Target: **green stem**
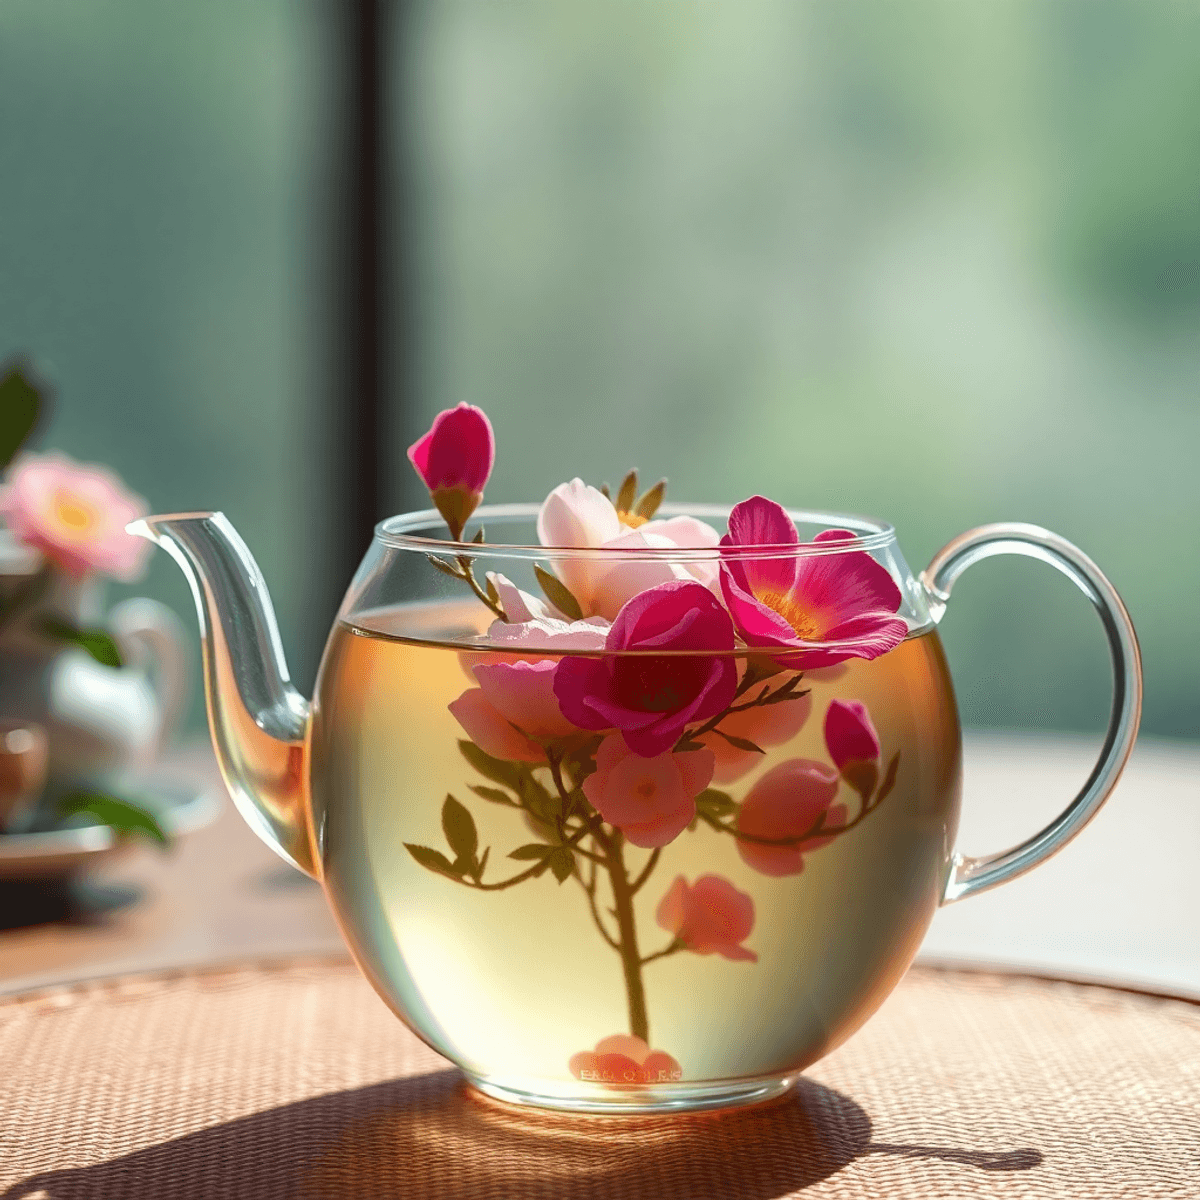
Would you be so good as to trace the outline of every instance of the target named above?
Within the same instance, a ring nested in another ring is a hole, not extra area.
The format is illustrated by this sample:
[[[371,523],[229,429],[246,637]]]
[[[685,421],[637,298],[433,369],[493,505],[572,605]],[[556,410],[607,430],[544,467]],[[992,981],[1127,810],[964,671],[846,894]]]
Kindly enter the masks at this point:
[[[608,867],[619,934],[619,948],[625,980],[629,1016],[630,1034],[649,1043],[649,1028],[641,960],[637,942],[636,922],[633,907],[633,898],[623,858],[623,836],[616,830],[608,845]]]
[[[502,607],[488,596],[485,590],[481,588],[474,576],[472,563],[468,556],[461,555],[456,559],[462,573],[462,577],[480,601],[486,605],[501,621],[509,621]]]

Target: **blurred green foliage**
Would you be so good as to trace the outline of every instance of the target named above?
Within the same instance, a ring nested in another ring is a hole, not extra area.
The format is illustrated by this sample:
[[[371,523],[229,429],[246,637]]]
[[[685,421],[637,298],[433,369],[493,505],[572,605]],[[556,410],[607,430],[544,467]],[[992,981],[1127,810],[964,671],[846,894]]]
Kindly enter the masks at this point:
[[[1200,442],[1200,8],[1180,0],[1000,0],[981,6],[942,0],[755,0],[703,5],[675,0],[441,0],[406,6],[393,49],[395,144],[416,156],[394,176],[409,183],[416,346],[395,344],[418,381],[421,408],[396,432],[393,506],[421,501],[402,454],[436,410],[464,399],[487,408],[499,436],[492,500],[534,499],[571,474],[616,482],[630,466],[671,477],[671,497],[733,501],[760,490],[792,505],[875,512],[895,522],[914,569],[961,528],[998,518],[1041,522],[1075,540],[1106,569],[1128,601],[1146,650],[1148,731],[1200,735],[1196,450]],[[329,313],[326,189],[328,9],[314,0],[210,0],[184,9],[143,0],[7,0],[0,10],[0,356],[28,350],[51,375],[60,401],[40,444],[113,466],[160,511],[222,506],[244,533],[271,584],[296,676],[309,685],[329,613],[319,564],[329,552],[325,339]],[[1066,582],[1028,561],[990,561],[963,579],[943,627],[968,724],[1096,728],[1108,680],[1098,624]],[[141,589],[190,610],[177,568],[158,555]]]
[[[996,519],[1039,522],[1079,542],[1122,590],[1141,633],[1147,669],[1146,731],[1191,737],[1200,733],[1200,642],[1191,626],[1200,573],[1197,550],[1200,328],[1200,7],[1161,0],[1002,0],[985,6],[926,0],[848,5],[836,0],[726,4],[445,0],[424,6],[395,53],[408,72],[396,109],[417,149],[422,422],[459,399],[485,406],[499,431],[493,499],[537,498],[566,476],[616,480],[629,465],[670,476],[672,498],[735,501],[757,490],[796,506],[873,512],[894,522],[914,570],[962,528]],[[1109,676],[1099,624],[1071,585],[1037,564],[1015,560],[984,563],[961,582],[943,628],[968,725],[1090,729],[1102,724]]]

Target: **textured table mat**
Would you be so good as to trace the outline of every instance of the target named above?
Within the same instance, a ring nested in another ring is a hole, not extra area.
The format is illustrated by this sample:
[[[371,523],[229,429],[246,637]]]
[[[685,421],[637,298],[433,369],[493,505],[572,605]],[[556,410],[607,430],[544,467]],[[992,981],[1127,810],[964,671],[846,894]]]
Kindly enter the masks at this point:
[[[469,1094],[447,1064],[408,1033],[344,961],[305,962],[130,978],[27,995],[0,1003],[0,1196],[29,1198],[412,1197],[471,1200],[669,1197],[673,1200],[784,1197],[1200,1197],[1200,1007],[1178,1001],[1065,982],[915,968],[876,1017],[853,1040],[815,1067],[789,1099],[756,1109],[673,1118],[565,1117],[511,1109]]]

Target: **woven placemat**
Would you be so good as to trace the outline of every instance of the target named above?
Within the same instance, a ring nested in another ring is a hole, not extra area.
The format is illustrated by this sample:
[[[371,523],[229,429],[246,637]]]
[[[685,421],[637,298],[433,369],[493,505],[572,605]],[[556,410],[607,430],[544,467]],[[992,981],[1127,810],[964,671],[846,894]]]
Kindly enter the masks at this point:
[[[814,1067],[789,1099],[759,1108],[672,1118],[569,1117],[512,1109],[470,1094],[447,1064],[403,1029],[347,962],[311,961],[122,979],[15,998],[0,1005],[0,1196],[40,1198],[407,1197],[466,1200],[668,1197],[672,1200],[783,1197],[1200,1197],[1200,1006],[1071,982],[914,968],[877,1016],[845,1046]]]

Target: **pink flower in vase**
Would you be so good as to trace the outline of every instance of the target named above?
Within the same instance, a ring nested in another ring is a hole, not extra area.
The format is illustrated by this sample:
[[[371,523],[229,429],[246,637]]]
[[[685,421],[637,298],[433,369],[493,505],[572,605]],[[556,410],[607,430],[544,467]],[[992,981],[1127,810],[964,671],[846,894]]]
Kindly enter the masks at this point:
[[[599,1083],[610,1086],[643,1085],[679,1081],[682,1077],[681,1067],[675,1059],[661,1050],[652,1050],[644,1040],[636,1036],[618,1034],[601,1039],[592,1051],[583,1051],[572,1056],[568,1065],[571,1074],[580,1081]]]
[[[838,773],[818,761],[797,758],[786,761],[766,772],[756,781],[737,812],[738,833],[761,839],[798,839],[816,829],[822,820],[825,828],[836,828],[843,824],[847,815],[845,806],[834,803],[839,783]],[[774,845],[737,838],[737,847],[742,859],[755,870],[770,876],[786,876],[800,873],[804,867],[804,856],[832,841],[832,836],[807,839],[794,845]]]
[[[655,848],[667,845],[685,829],[696,814],[695,797],[707,787],[713,776],[714,756],[709,750],[675,753],[667,751],[650,759],[633,753],[619,734],[610,734],[601,744],[596,754],[596,771],[583,781],[582,788],[587,799],[608,823],[621,829],[630,843],[642,848]]]
[[[763,556],[746,558],[728,555],[722,560],[721,583],[724,597],[740,633],[749,645],[781,651],[774,658],[780,665],[794,669],[826,667],[852,657],[872,659],[897,646],[907,633],[907,623],[896,615],[903,596],[888,571],[864,551],[809,555],[789,554],[789,549],[800,545],[795,525],[781,505],[758,495],[736,506],[729,517],[729,534],[720,541],[723,548],[764,547]],[[815,537],[813,545],[853,540],[856,535],[844,530],[827,530]]]
[[[446,521],[453,541],[460,540],[463,527],[480,502],[494,464],[495,442],[491,424],[482,409],[461,402],[457,407],[439,412],[429,431],[408,449],[408,457],[429,490],[436,507]]]
[[[553,681],[557,663],[550,658],[537,661],[475,662],[471,669],[480,687],[467,690],[447,707],[477,746],[492,757],[513,761],[546,762],[546,752],[539,742],[559,739],[577,731],[563,715],[553,692]]]
[[[667,582],[694,579],[711,587],[717,586],[719,534],[710,525],[688,516],[645,522],[636,528],[624,524],[610,498],[577,478],[554,489],[543,504],[538,516],[538,534],[541,545],[558,548],[602,549],[607,553],[552,560],[553,569],[580,605],[582,612],[613,620],[623,605],[640,592]],[[711,558],[677,560],[647,551],[669,551],[682,548],[713,551]]]
[[[11,470],[6,486],[0,492],[0,512],[17,541],[39,549],[47,558],[76,579],[93,571],[128,581],[138,576],[151,545],[125,531],[126,524],[148,513],[144,500],[125,489],[120,480],[103,467],[78,464],[62,454],[24,455]]]
[[[563,714],[579,728],[597,730],[619,729],[629,749],[645,757],[655,757],[672,748],[689,722],[713,717],[731,704],[737,685],[737,667],[730,653],[734,647],[734,630],[728,614],[709,590],[696,581],[672,581],[641,593],[622,608],[605,639],[605,655],[598,658],[564,657],[555,673],[554,690]]]
[[[700,955],[719,954],[730,960],[757,962],[758,955],[741,944],[753,931],[755,912],[752,898],[734,887],[729,881],[714,875],[702,875],[690,887],[682,875],[676,878],[658,906],[656,917],[659,926],[673,934],[691,951]]]
[[[878,778],[878,761],[881,753],[880,742],[866,706],[858,701],[835,700],[829,704],[824,725],[824,735],[827,749],[831,758],[844,779],[867,800],[874,791]]]

